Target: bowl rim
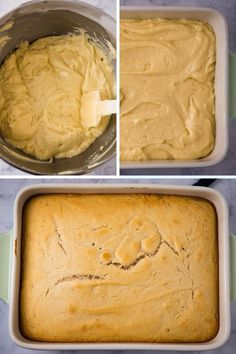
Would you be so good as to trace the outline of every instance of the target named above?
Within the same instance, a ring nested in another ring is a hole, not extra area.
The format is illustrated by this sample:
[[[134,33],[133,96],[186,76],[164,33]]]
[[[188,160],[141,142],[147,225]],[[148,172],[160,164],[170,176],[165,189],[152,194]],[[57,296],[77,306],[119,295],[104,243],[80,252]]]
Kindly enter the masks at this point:
[[[75,167],[72,169],[68,168],[64,170],[57,172],[41,172],[32,167],[22,166],[21,161],[25,158],[19,154],[19,161],[15,162],[12,161],[12,156],[7,150],[12,149],[14,154],[22,153],[26,155],[26,158],[33,159],[35,163],[41,163],[43,162],[21,151],[20,149],[16,148],[5,141],[0,143],[4,148],[6,155],[0,150],[0,158],[5,162],[11,166],[21,171],[35,175],[51,175],[58,176],[77,175],[81,175],[88,174],[95,170],[109,161],[116,156],[117,134],[115,132],[115,137],[111,143],[108,147],[104,152],[105,158],[102,157],[97,161],[89,165],[85,165],[84,167]],[[79,8],[81,6],[92,10],[102,14],[106,16],[113,23],[116,31],[116,19],[102,9],[100,8],[80,0],[50,0],[50,4],[54,3],[58,3],[58,9],[60,9],[60,4],[69,8],[70,5],[74,5]],[[1,25],[4,25],[14,13],[15,11],[27,8],[32,5],[43,3],[45,6],[49,1],[39,0],[29,0],[31,1],[26,1],[17,6],[16,5],[10,10],[0,17],[0,21]],[[112,121],[110,121],[106,129],[101,136],[105,133]],[[87,148],[89,149],[94,143],[98,139],[94,139],[96,140]],[[73,158],[80,156],[80,154],[72,157]],[[70,160],[70,158],[62,158],[66,160]],[[109,155],[110,150],[115,150],[110,153]],[[60,159],[52,159],[55,160],[62,160]],[[114,71],[114,78],[116,75]],[[116,43],[116,38],[114,38],[114,39]],[[115,126],[117,125],[115,121]],[[5,139],[2,137],[3,141]],[[114,165],[116,162],[114,160]],[[50,164],[54,162],[52,161]]]

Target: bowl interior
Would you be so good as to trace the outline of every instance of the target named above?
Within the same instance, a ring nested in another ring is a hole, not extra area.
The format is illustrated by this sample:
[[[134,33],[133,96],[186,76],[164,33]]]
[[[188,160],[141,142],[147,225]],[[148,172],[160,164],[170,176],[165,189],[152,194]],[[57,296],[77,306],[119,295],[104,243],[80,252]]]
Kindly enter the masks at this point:
[[[13,26],[8,30],[0,33],[0,37],[6,35],[10,37],[9,41],[0,49],[0,63],[24,40],[31,42],[42,37],[72,33],[78,33],[79,28],[85,29],[92,38],[96,38],[103,48],[105,52],[109,52],[108,41],[115,47],[116,29],[114,20],[100,10],[83,3],[70,1],[35,1],[23,5],[9,14],[3,17],[0,21],[0,28],[6,24],[13,21]],[[7,144],[1,137],[0,144],[0,156],[9,163],[19,168],[32,173],[39,174],[69,174],[76,173],[81,174],[86,173],[93,169],[110,158],[115,154],[116,146],[116,118],[113,114],[106,130],[89,148],[79,155],[72,158],[55,159],[52,161],[40,161]],[[115,59],[113,63],[115,74]]]

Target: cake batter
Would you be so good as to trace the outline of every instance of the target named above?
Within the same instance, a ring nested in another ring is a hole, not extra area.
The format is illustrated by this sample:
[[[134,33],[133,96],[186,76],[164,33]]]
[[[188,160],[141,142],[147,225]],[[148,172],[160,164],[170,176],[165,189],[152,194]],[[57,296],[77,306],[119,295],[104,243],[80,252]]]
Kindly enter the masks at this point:
[[[104,116],[97,127],[84,127],[81,122],[80,115],[80,99],[83,94],[90,91],[98,90],[102,99],[114,99],[114,76],[110,57],[92,40],[84,32],[79,35],[66,35],[41,38],[30,44],[26,42],[21,43],[18,49],[7,58],[0,69],[0,132],[8,143],[41,160],[47,160],[53,158],[69,158],[79,154],[85,150],[103,133],[107,126],[110,118]]]
[[[165,160],[169,159],[186,160],[197,159],[206,156],[213,150],[215,142],[215,107],[214,98],[215,52],[215,36],[211,27],[207,24],[199,21],[187,20],[175,20],[155,19],[137,20],[123,19],[121,23],[121,60],[120,64],[121,72],[121,159],[126,161],[143,160]]]

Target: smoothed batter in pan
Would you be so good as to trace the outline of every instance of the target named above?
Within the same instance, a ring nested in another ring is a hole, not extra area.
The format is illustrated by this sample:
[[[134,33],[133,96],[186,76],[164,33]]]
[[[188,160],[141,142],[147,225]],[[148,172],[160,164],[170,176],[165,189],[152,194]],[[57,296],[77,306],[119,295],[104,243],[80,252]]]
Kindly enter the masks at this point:
[[[214,32],[209,25],[200,21],[155,19],[138,20],[124,19],[121,22],[121,124],[121,160],[131,161],[138,160],[162,160],[173,159],[182,160],[197,159],[206,156],[213,150],[215,142],[215,100],[214,91],[215,59],[216,53]]]
[[[47,37],[37,40],[31,44],[24,42],[5,61],[0,69],[0,132],[8,143],[41,160],[56,158],[72,157],[82,152],[90,146],[98,136],[102,134],[108,125],[109,117],[104,117],[97,128],[84,128],[81,123],[80,110],[80,99],[82,94],[94,90],[98,90],[102,99],[114,99],[114,76],[110,57],[93,41],[84,32],[80,35],[67,35]]]

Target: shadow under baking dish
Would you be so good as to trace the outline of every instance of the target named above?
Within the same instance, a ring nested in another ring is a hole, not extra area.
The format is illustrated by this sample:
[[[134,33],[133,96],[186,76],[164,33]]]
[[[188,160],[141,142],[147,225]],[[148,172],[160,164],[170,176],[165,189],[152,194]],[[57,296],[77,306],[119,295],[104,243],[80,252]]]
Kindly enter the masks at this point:
[[[16,253],[12,252],[11,290],[10,303],[10,311],[9,328],[12,339],[19,345],[30,349],[61,350],[95,349],[110,350],[118,349],[123,350],[133,349],[138,350],[206,350],[218,348],[226,342],[229,336],[230,330],[230,308],[229,285],[229,245],[228,212],[226,203],[223,197],[213,189],[201,187],[165,186],[143,185],[112,185],[108,184],[98,185],[81,185],[46,184],[24,188],[18,195],[15,202],[14,211],[14,237],[13,241],[17,240]],[[126,343],[122,342],[118,343],[61,343],[39,342],[29,340],[23,337],[20,331],[19,324],[19,304],[20,282],[21,248],[22,210],[26,201],[33,196],[43,194],[54,194],[52,193],[107,194],[129,194],[140,193],[166,195],[177,195],[197,197],[206,199],[214,205],[217,215],[219,262],[219,331],[215,338],[208,342],[200,343]]]

